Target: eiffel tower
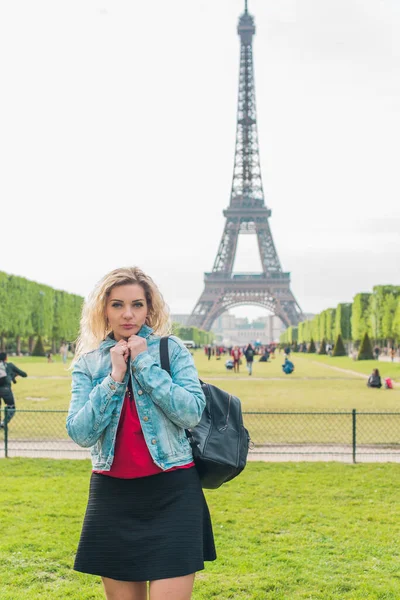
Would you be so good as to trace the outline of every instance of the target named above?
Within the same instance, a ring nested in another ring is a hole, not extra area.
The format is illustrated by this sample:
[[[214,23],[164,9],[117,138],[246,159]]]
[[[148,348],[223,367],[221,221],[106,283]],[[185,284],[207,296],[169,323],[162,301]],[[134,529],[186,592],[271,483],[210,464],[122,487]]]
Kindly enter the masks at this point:
[[[222,212],[226,218],[224,230],[212,271],[204,274],[204,290],[189,319],[189,324],[208,330],[219,316],[233,306],[242,305],[255,305],[262,306],[281,318],[285,326],[296,325],[302,318],[302,312],[290,288],[290,272],[283,272],[274,244],[269,224],[270,210],[265,206],[261,175],[257,127],[252,40],[255,33],[254,18],[248,13],[248,1],[245,0],[245,9],[239,20],[237,31],[240,37],[240,62],[236,141],[233,177],[229,207]],[[238,242],[238,238],[240,234],[256,235],[263,271],[259,273],[232,273]]]

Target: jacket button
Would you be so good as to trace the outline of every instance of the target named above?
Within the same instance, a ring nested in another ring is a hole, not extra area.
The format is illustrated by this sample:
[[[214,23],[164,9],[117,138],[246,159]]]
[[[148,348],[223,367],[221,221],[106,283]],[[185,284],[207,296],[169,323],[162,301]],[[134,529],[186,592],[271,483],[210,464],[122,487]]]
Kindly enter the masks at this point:
[[[146,422],[150,419],[148,418],[150,417],[146,416],[142,419]]]
[[[157,441],[154,437],[151,442],[154,446],[157,442]]]
[[[138,395],[142,395],[143,393],[143,392],[140,388],[138,391]]]
[[[136,370],[136,368],[134,367],[132,367],[132,371],[135,372]]]
[[[115,390],[116,388],[117,387],[113,384],[110,384],[110,389]]]

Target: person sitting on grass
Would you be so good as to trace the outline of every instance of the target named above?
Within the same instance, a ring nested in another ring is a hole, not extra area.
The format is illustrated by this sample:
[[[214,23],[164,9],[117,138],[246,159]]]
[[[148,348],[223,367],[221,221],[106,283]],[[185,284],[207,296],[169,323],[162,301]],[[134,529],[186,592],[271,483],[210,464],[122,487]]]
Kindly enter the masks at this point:
[[[381,378],[379,372],[379,370],[375,368],[376,369],[373,369],[372,373],[369,377],[367,382],[367,386],[373,388],[381,388],[382,386]]]
[[[294,365],[292,361],[291,362],[287,356],[284,363],[282,366],[282,369],[285,374],[291,374],[294,370]]]
[[[268,362],[269,357],[270,355],[269,351],[267,347],[266,346],[263,355],[260,357],[259,362]]]

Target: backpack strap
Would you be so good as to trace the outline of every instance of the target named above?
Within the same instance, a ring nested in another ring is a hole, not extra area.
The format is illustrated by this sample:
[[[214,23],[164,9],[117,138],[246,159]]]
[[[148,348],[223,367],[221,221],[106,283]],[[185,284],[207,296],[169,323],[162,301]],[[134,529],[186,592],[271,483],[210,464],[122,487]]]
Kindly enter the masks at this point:
[[[169,354],[168,349],[168,336],[166,337],[162,337],[160,341],[160,358],[161,368],[166,371],[167,371],[169,375],[171,375],[170,364]]]
[[[160,338],[160,365],[162,369],[168,372],[171,377],[170,362],[168,348],[168,336]],[[185,429],[186,435],[192,447],[192,448],[197,446],[189,429]]]

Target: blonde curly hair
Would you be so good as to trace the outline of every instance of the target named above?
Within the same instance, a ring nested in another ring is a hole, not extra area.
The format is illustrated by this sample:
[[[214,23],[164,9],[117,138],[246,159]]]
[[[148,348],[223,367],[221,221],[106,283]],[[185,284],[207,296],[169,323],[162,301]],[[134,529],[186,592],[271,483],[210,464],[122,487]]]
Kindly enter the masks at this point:
[[[132,284],[139,284],[144,288],[148,311],[145,323],[161,336],[171,333],[171,325],[168,307],[165,302],[161,293],[151,277],[147,275],[138,267],[125,267],[116,269],[106,274],[96,285],[84,303],[80,323],[80,332],[76,342],[76,350],[73,365],[84,354],[97,348],[111,331],[106,316],[106,304],[111,291],[116,286]]]

